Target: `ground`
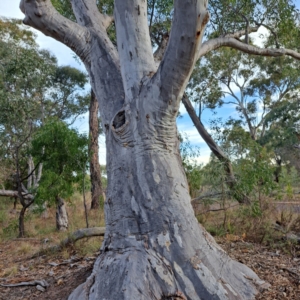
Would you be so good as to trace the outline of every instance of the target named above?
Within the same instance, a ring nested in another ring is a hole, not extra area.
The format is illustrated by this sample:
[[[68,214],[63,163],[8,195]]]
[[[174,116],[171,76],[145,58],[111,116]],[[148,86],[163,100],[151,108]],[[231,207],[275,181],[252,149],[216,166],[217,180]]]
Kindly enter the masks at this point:
[[[69,226],[68,232],[57,232],[55,225],[55,209],[51,207],[46,215],[40,216],[32,213],[28,213],[25,224],[27,232],[27,239],[17,239],[17,216],[21,206],[17,206],[17,211],[12,210],[13,204],[10,199],[2,200],[0,204],[0,285],[11,284],[36,280],[46,280],[49,286],[43,293],[34,286],[18,287],[6,287],[0,286],[0,300],[13,300],[50,299],[62,300],[66,299],[73,289],[86,280],[91,271],[95,260],[98,255],[102,240],[102,237],[86,238],[78,241],[73,245],[58,252],[31,258],[36,253],[50,245],[56,245],[68,236],[68,234],[86,226],[81,196],[75,194],[73,201],[68,204]],[[229,254],[233,258],[247,265],[255,271],[260,278],[270,283],[270,288],[257,296],[257,300],[300,300],[300,244],[286,239],[287,232],[300,233],[300,193],[284,205],[267,199],[261,203],[262,213],[257,214],[251,207],[237,207],[223,211],[211,211],[215,206],[204,206],[197,217],[210,233],[214,234],[217,241]],[[88,210],[90,226],[105,226],[103,212]]]
[[[46,255],[32,259],[27,254],[16,256],[10,254],[16,246],[16,243],[25,243],[33,246],[38,246],[39,241],[28,239],[24,241],[8,241],[0,243],[0,270],[2,270],[0,281],[1,284],[19,283],[20,282],[45,279],[50,285],[44,292],[37,291],[36,287],[0,287],[0,300],[35,299],[58,299],[62,300],[67,298],[71,291],[85,280],[92,270],[93,263],[99,252],[89,255],[82,256],[77,250],[78,246],[66,249],[61,253]],[[259,275],[261,279],[268,281],[271,285],[269,289],[258,295],[257,299],[262,300],[277,300],[281,299],[300,300],[300,257],[296,257],[292,258],[291,254],[269,247],[244,241],[239,237],[232,235],[228,235],[222,238],[216,238],[220,245],[229,253],[231,257],[247,265],[251,268]],[[5,270],[10,273],[3,273]],[[101,238],[97,238],[99,242]]]

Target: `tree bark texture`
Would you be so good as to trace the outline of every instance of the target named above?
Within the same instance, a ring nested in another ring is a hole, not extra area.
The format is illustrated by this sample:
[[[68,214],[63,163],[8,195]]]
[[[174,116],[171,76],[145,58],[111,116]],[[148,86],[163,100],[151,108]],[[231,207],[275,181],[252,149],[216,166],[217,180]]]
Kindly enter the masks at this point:
[[[57,197],[56,200],[57,204],[56,215],[56,226],[57,230],[62,231],[66,231],[68,228],[68,217],[66,207],[63,199],[59,197]]]
[[[95,96],[95,93],[91,89],[91,100],[89,110],[89,134],[90,142],[89,146],[90,160],[90,168],[91,190],[91,209],[98,209],[100,205],[100,198],[103,197],[103,193],[101,177],[101,170],[99,160],[99,146],[98,142],[99,132],[99,124],[98,113],[99,107],[98,102]]]
[[[191,204],[187,182],[180,157],[176,119],[180,103],[190,75],[198,58],[205,26],[209,18],[206,0],[174,0],[174,17],[168,44],[158,68],[154,60],[147,21],[147,0],[115,0],[115,21],[118,50],[111,42],[106,32],[108,18],[97,10],[96,1],[88,0],[70,0],[78,23],[65,19],[55,11],[49,0],[21,0],[21,8],[26,16],[23,22],[62,42],[74,50],[84,63],[90,76],[92,87],[99,102],[102,122],[106,137],[108,187],[105,205],[106,231],[100,254],[95,264],[92,275],[70,295],[69,299],[127,299],[190,299],[254,299],[258,287],[263,284],[254,272],[244,265],[232,260],[215,242],[211,236],[197,223]]]

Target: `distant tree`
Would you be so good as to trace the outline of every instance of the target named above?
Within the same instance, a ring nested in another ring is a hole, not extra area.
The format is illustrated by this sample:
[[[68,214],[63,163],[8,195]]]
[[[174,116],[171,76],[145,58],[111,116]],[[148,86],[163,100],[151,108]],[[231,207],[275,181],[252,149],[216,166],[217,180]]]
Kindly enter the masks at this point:
[[[91,191],[91,209],[98,209],[100,206],[100,199],[105,200],[105,194],[102,185],[101,167],[99,161],[99,143],[98,141],[100,132],[99,113],[99,104],[93,89],[91,89],[89,109],[89,132],[90,142],[89,147],[90,155],[90,159],[89,163],[90,167]],[[74,21],[76,19],[72,9],[71,1],[61,0],[51,0],[53,6],[64,16]],[[105,13],[113,13],[113,0],[105,0],[97,3],[98,8]],[[110,31],[112,40],[115,40],[114,31]]]
[[[31,154],[37,162],[43,163],[43,174],[36,189],[32,191],[35,203],[41,205],[46,201],[50,204],[55,202],[57,207],[56,218],[56,226],[58,230],[66,230],[68,226],[68,220],[63,199],[69,198],[74,192],[76,188],[76,184],[81,185],[82,181],[85,176],[88,164],[88,138],[84,135],[80,134],[74,129],[68,128],[67,124],[57,119],[51,119],[44,124],[35,134],[32,141]]]
[[[15,189],[10,191],[1,190],[0,195],[10,195],[19,199],[22,205],[22,209],[20,213],[19,232],[20,237],[24,235],[24,218],[26,210],[34,201],[33,196],[30,191],[37,187],[42,174],[42,164],[37,161],[34,162],[33,158],[28,152],[33,135],[38,128],[43,125],[46,119],[56,114],[62,119],[68,119],[71,123],[76,116],[87,110],[87,98],[79,94],[79,90],[83,88],[87,80],[85,74],[71,67],[58,67],[56,59],[48,51],[39,50],[32,32],[23,28],[18,20],[0,20],[0,51],[1,55],[0,74],[0,140],[1,164],[10,168],[12,173],[7,174],[7,179],[11,182],[10,187]]]
[[[104,202],[105,195],[102,184],[100,164],[99,161],[99,142],[98,144],[99,135],[101,131],[99,119],[99,109],[98,102],[93,91],[91,89],[91,97],[89,111],[89,149],[90,159],[89,163],[90,167],[91,189],[91,209],[98,209],[100,205],[101,198]]]

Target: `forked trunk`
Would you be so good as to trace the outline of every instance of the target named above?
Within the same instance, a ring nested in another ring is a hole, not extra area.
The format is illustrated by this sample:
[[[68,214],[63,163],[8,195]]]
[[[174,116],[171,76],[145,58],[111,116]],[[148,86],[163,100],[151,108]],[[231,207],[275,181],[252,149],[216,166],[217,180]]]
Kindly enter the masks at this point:
[[[112,19],[99,12],[95,1],[85,0],[71,0],[77,24],[59,15],[53,8],[50,0],[21,0],[21,9],[26,15],[24,22],[59,40],[74,50],[84,63],[90,76],[92,87],[100,104],[101,116],[106,137],[108,189],[105,205],[106,231],[100,255],[95,264],[93,272],[88,280],[71,294],[70,299],[144,300],[157,299],[253,299],[257,292],[256,285],[262,284],[258,277],[247,267],[230,259],[207,232],[198,224],[193,212],[186,179],[179,156],[176,118],[181,100],[194,66],[201,52],[201,43],[205,26],[209,19],[207,0],[174,0],[173,21],[167,47],[159,65],[155,64],[147,20],[147,0],[114,0],[114,21],[117,39],[117,50],[109,38],[106,31]]]
[[[175,121],[176,115],[171,118],[163,118],[151,91],[142,95],[126,109],[118,112],[107,131],[107,150],[110,154],[107,161],[108,179],[107,200],[105,204],[106,220],[106,232],[100,255],[94,267],[93,273],[85,284],[78,287],[72,294],[69,299],[180,299],[253,299],[257,291],[255,285],[262,284],[256,274],[247,267],[233,260],[216,244],[214,240],[198,223],[194,216],[186,178],[182,166],[178,148],[178,139]],[[166,115],[172,115],[171,107]]]

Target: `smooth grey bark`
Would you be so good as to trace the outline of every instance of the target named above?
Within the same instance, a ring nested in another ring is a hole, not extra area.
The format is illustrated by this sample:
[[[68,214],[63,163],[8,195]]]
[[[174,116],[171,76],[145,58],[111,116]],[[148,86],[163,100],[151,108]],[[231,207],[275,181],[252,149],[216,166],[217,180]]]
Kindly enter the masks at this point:
[[[57,197],[56,200],[56,206],[57,204],[56,213],[56,226],[57,230],[62,231],[66,231],[68,228],[68,217],[66,207],[63,199],[59,197]]]
[[[107,18],[97,11],[96,1],[88,0],[71,0],[77,23],[73,23],[56,13],[49,0],[21,0],[21,7],[26,16],[24,22],[55,38],[73,49],[84,63],[90,76],[92,87],[99,102],[103,126],[106,136],[108,188],[105,206],[106,232],[100,255],[95,264],[93,272],[89,279],[72,293],[69,298],[78,300],[85,299],[187,299],[191,300],[204,299],[254,299],[258,287],[263,284],[254,272],[244,265],[232,260],[215,242],[211,236],[197,223],[191,204],[188,187],[179,152],[176,119],[180,104],[187,82],[198,57],[205,26],[208,20],[207,0],[174,0],[174,18],[168,45],[158,68],[154,60],[148,31],[146,1],[142,0],[115,0],[115,23],[117,30],[118,51],[113,45],[106,33]]]
[[[100,197],[104,197],[103,192],[101,176],[101,170],[99,160],[99,146],[98,142],[99,134],[99,124],[98,113],[99,107],[98,102],[92,89],[91,91],[91,100],[89,110],[89,135],[90,143],[89,141],[90,164],[90,168],[91,190],[91,209],[98,209],[100,205]]]

